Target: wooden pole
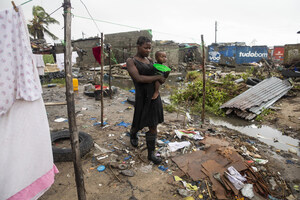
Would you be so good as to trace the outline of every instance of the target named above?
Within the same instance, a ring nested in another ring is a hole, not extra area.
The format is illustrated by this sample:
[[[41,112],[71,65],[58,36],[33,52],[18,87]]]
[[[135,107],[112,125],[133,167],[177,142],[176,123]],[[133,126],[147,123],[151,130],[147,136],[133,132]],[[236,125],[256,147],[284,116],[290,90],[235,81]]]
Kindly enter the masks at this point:
[[[217,43],[217,21],[215,21],[215,43]]]
[[[202,47],[202,52],[203,56],[202,54],[203,60],[203,93],[202,91],[203,95],[202,110],[202,114],[201,116],[202,120],[202,124],[204,124],[204,120],[205,116],[204,117],[205,109],[205,98],[206,90],[205,85],[206,81],[205,79],[206,75],[205,64],[205,47],[204,42],[203,35],[201,35]]]
[[[103,41],[103,33],[101,33],[101,75],[100,79],[101,87],[101,126],[103,126],[103,105],[104,107],[103,102],[103,76],[104,70],[103,72],[104,61],[103,48],[104,50]]]
[[[63,5],[64,9],[64,39],[65,41],[64,56],[65,75],[66,79],[66,96],[67,104],[68,118],[69,128],[73,158],[73,163],[74,167],[75,177],[77,188],[78,200],[86,200],[83,173],[81,163],[79,144],[79,139],[77,127],[76,125],[75,110],[74,96],[73,83],[71,60],[72,53],[71,38],[71,4],[70,0],[65,0]]]
[[[111,49],[110,45],[108,49],[109,53],[109,89],[110,99],[112,99],[112,95],[111,82],[111,76],[112,78],[111,71]]]

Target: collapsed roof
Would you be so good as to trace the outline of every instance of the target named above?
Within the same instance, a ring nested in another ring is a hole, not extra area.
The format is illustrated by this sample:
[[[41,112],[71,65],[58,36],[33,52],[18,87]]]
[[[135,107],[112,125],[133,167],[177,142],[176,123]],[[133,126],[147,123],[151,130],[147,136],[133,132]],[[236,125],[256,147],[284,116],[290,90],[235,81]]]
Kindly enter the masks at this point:
[[[270,78],[266,79],[236,97],[223,104],[220,108],[227,109],[226,115],[233,112],[240,117],[250,120],[254,119],[258,115],[265,109],[269,107],[273,104],[288,92],[292,87],[291,83],[287,80],[282,80],[275,77]]]

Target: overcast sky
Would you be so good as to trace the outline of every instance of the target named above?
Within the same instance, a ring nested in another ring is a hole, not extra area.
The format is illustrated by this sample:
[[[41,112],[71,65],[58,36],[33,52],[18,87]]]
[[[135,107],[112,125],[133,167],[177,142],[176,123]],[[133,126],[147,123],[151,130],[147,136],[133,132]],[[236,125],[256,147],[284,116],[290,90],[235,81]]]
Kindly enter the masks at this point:
[[[218,23],[217,42],[246,42],[247,45],[266,45],[270,46],[279,45],[300,43],[300,34],[296,34],[300,29],[300,0],[183,0],[108,0],[104,1],[98,0],[71,0],[72,8],[72,12],[75,16],[72,19],[72,39],[81,39],[84,32],[84,37],[92,37],[100,34],[96,26],[92,20],[82,18],[82,17],[89,18],[89,15],[81,1],[83,1],[94,19],[104,21],[120,24],[126,26],[122,26],[96,21],[100,31],[105,34],[149,29],[153,29],[153,40],[173,40],[176,42],[194,42],[201,43],[201,34],[203,34],[205,43],[210,44],[215,41],[215,20]],[[34,0],[22,6],[27,22],[32,18],[32,7],[35,5],[40,5],[50,14],[62,5],[63,0]],[[51,16],[60,21],[60,25],[51,25],[49,30],[63,40],[63,7]],[[9,9],[12,7],[11,0],[0,0],[0,10]],[[16,6],[28,0],[15,0]],[[46,38],[49,43],[54,42],[50,39]]]

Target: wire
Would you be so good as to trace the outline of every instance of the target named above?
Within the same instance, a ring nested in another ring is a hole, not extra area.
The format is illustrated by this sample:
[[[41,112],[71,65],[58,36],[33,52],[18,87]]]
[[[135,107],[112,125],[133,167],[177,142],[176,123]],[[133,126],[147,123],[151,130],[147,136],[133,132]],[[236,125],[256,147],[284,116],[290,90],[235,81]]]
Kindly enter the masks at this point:
[[[125,27],[134,29],[139,30],[144,30],[143,28],[131,26],[117,23],[107,21],[103,20],[95,19],[81,16],[77,15],[75,15],[72,13],[73,16],[76,17],[84,19],[93,20],[95,24],[96,23],[95,21],[111,24]],[[179,35],[170,33],[163,32],[152,30],[152,32],[163,34],[176,36],[178,37],[182,37],[191,39],[195,41],[197,40],[194,37],[188,36]]]
[[[22,3],[21,5],[24,5],[32,1],[33,0],[29,0],[27,1]]]
[[[82,4],[83,4],[87,11],[89,15],[93,21],[97,28],[99,32],[100,34],[101,32],[98,26],[93,18],[90,13],[88,9],[85,4],[84,4],[82,0],[80,0]]]
[[[58,8],[50,14],[48,15],[50,16],[61,8],[63,7],[61,6]]]
[[[115,25],[122,26],[135,29],[142,30],[138,27],[136,27],[120,24],[116,23],[102,20],[95,19],[95,21],[97,21],[106,23]],[[91,20],[91,18],[81,16],[75,15],[73,13],[73,16],[80,18]]]

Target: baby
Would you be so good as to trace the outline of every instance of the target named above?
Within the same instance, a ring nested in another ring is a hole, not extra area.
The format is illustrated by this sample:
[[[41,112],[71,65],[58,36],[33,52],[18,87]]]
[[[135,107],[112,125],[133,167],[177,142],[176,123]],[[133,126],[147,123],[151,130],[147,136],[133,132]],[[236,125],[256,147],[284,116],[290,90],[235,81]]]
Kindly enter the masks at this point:
[[[157,62],[153,65],[154,67],[155,75],[161,75],[167,78],[171,70],[171,69],[164,65],[163,64],[167,62],[166,52],[162,51],[157,51],[155,54],[155,58]],[[156,99],[158,97],[159,93],[160,82],[158,81],[156,81],[155,84],[155,90],[152,99]]]

